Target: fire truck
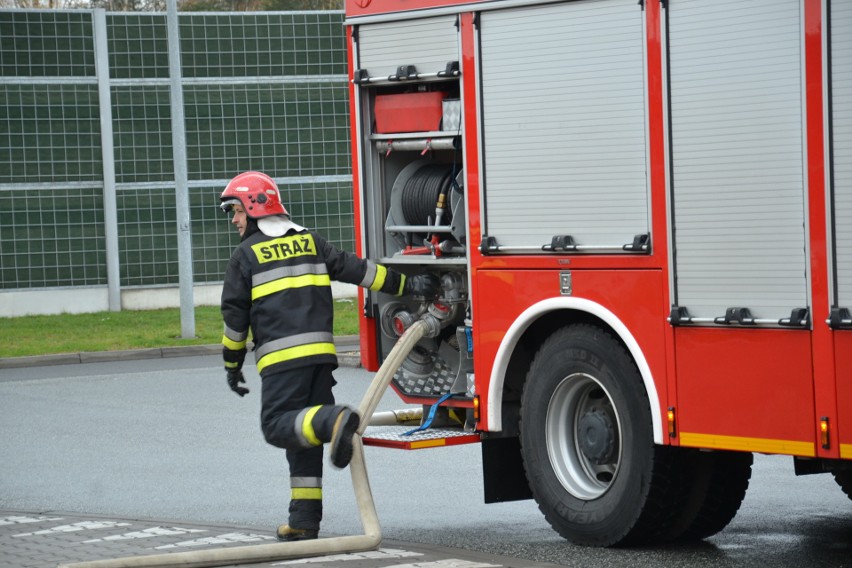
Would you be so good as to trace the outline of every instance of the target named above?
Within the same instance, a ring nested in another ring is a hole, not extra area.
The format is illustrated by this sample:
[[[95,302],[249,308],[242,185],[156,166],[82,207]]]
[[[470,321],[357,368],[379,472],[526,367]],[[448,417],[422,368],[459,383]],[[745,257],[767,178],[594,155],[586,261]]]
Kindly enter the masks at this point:
[[[401,299],[370,292],[362,294],[361,349],[363,367],[376,370],[407,327],[422,316],[438,323],[433,334],[419,341],[394,375],[392,389],[423,415],[415,432],[406,425],[368,429],[363,443],[411,449],[480,442],[486,502],[534,498],[553,529],[572,542],[594,546],[632,545],[707,538],[726,527],[747,493],[754,453],[790,456],[796,474],[828,473],[852,496],[852,3],[845,0],[465,0],[346,0],[346,13],[357,252],[409,275],[430,272],[441,280],[440,297]]]

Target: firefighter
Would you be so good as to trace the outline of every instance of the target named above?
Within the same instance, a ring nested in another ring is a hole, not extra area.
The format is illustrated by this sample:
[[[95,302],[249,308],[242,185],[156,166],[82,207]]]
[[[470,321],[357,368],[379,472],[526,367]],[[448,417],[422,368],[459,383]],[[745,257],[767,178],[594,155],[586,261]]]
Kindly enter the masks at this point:
[[[225,275],[221,305],[224,322],[223,354],[228,386],[241,397],[248,393],[242,371],[250,330],[253,340],[257,368],[261,378],[261,427],[267,443],[285,449],[290,471],[291,496],[288,523],[277,528],[278,540],[289,541],[317,538],[322,512],[323,443],[329,443],[330,463],[339,469],[348,466],[353,450],[353,436],[361,420],[356,411],[335,404],[332,388],[336,383],[331,372],[337,367],[333,336],[333,300],[329,281],[336,280],[395,295],[412,294],[430,299],[438,292],[438,278],[432,275],[407,276],[334,247],[318,234],[294,223],[282,204],[278,187],[270,177],[260,172],[247,172],[234,176],[221,195],[221,208],[230,214],[242,240],[230,258]]]

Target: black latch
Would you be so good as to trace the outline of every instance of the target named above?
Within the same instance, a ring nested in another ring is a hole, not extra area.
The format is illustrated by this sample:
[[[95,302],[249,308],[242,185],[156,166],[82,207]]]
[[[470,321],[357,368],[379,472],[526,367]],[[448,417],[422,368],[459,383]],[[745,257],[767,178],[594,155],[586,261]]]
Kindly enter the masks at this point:
[[[755,325],[755,319],[748,308],[742,307],[733,307],[726,310],[725,316],[715,318],[714,321],[717,324],[724,324],[728,325],[734,323],[745,325]]]
[[[648,251],[650,242],[650,234],[646,233],[644,234],[639,234],[635,235],[632,243],[623,246],[623,250],[633,252],[639,252]]]
[[[459,61],[451,61],[447,63],[445,69],[437,74],[440,77],[453,77],[458,75],[460,70]]]
[[[571,235],[556,235],[553,236],[550,244],[543,245],[540,250],[553,252],[566,251],[577,251],[577,245]]]
[[[778,325],[789,327],[808,327],[810,322],[809,315],[809,310],[806,308],[794,308],[791,312],[790,318],[783,318],[778,321]]]
[[[413,65],[403,65],[397,67],[396,74],[388,77],[388,80],[392,81],[405,80],[417,77],[418,73],[416,67]]]
[[[676,306],[672,306],[668,320],[672,326],[676,326],[684,324],[691,323],[692,319],[688,312],[686,307]]]
[[[366,69],[356,69],[353,73],[353,81],[355,84],[359,84],[363,82],[367,82],[370,78]]]
[[[852,329],[852,314],[848,308],[835,307],[831,309],[829,319],[829,326],[833,329]]]
[[[483,236],[479,249],[482,255],[488,255],[489,253],[496,252],[498,249],[496,238],[492,236]]]

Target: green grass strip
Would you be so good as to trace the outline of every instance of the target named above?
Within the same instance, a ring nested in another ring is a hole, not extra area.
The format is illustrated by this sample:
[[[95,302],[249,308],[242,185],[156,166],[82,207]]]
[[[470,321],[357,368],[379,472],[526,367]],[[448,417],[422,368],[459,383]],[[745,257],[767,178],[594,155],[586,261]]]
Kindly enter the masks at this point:
[[[214,344],[221,343],[223,324],[219,307],[195,307],[195,323],[196,339],[181,339],[180,309],[168,309],[137,311],[103,312],[80,314],[41,315],[9,318],[0,318],[0,358],[67,353],[88,352]],[[335,301],[335,335],[358,335],[358,313],[357,302],[354,298]]]

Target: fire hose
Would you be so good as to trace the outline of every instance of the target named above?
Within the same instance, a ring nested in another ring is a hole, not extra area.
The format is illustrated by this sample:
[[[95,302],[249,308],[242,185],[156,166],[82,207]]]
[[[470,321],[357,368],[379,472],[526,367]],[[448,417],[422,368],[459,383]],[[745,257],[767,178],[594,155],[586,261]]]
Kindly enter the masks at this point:
[[[361,437],[366,429],[376,408],[394,375],[417,342],[434,330],[429,321],[419,320],[409,327],[400,337],[377,373],[359,406],[361,421],[353,441],[353,455],[349,467],[364,534],[355,536],[345,536],[303,541],[287,542],[139,556],[61,564],[57,568],[72,568],[201,567],[226,566],[240,564],[267,562],[288,559],[376,550],[382,542],[381,531],[368,479]]]

